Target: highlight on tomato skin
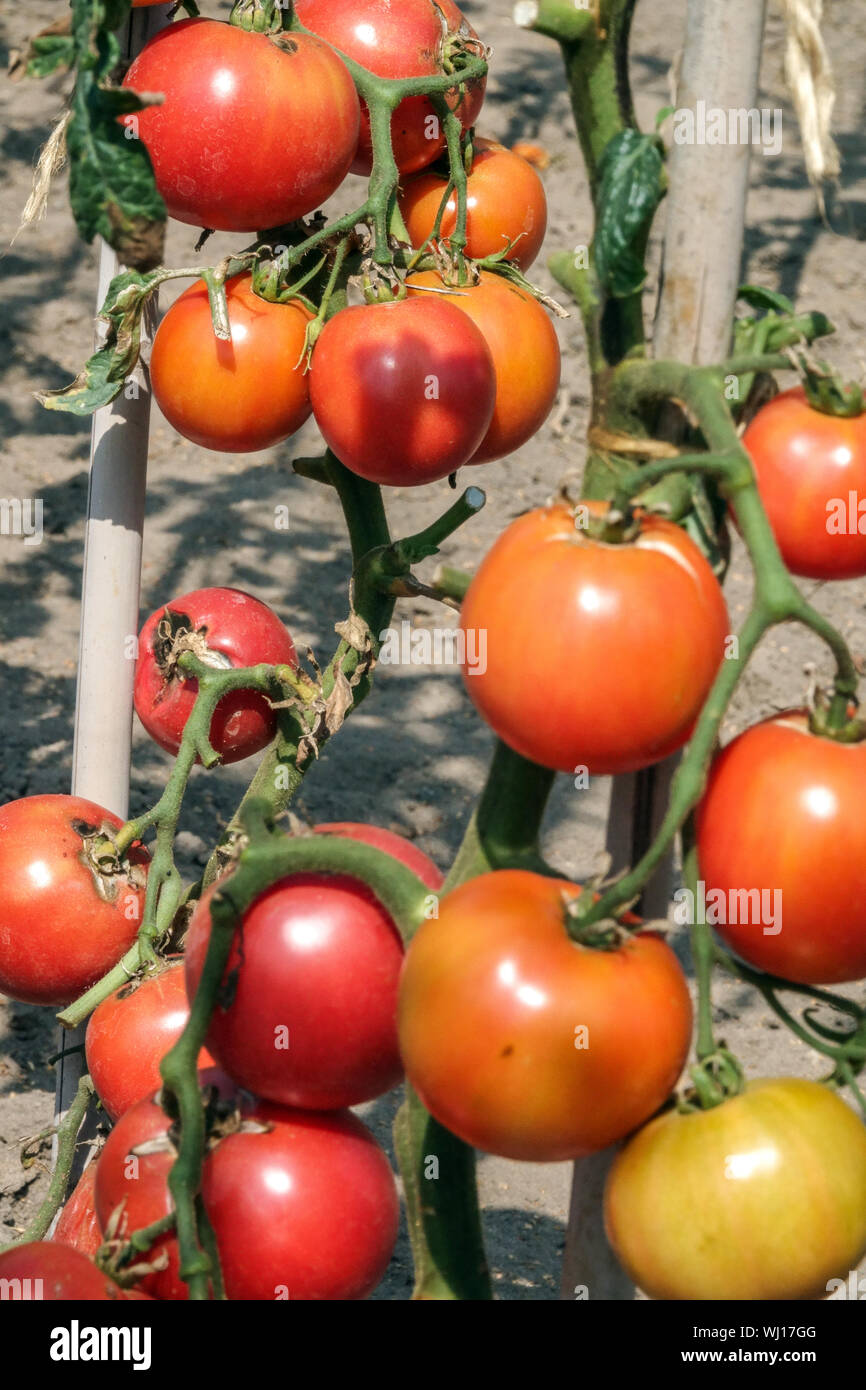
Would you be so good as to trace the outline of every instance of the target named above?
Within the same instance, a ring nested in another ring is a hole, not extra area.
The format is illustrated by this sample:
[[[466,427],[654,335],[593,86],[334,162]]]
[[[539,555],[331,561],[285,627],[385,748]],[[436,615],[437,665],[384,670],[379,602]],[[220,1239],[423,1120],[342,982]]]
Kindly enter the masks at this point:
[[[529,760],[559,771],[603,775],[638,770],[664,758],[686,743],[723,659],[729,622],[724,596],[708,562],[681,527],[656,516],[641,517],[635,539],[617,544],[596,541],[576,524],[572,508],[560,504],[527,512],[509,525],[488,552],[473,579],[461,607],[460,626],[467,635],[467,651],[476,649],[468,635],[484,636],[486,665],[463,668],[464,687],[481,715],[502,740]]]
[[[734,953],[753,967],[802,984],[837,984],[866,977],[866,827],[861,811],[866,774],[866,742],[842,742],[810,732],[807,711],[790,709],[747,728],[724,747],[711,764],[704,794],[695,812],[699,874],[706,887],[709,923]]]
[[[692,1008],[685,976],[669,946],[656,933],[639,931],[611,950],[580,945],[568,935],[564,905],[582,891],[575,884],[521,870],[495,870],[462,884],[440,899],[438,917],[424,922],[408,946],[400,981],[397,1032],[408,1079],[434,1117],[464,1141],[488,1153],[525,1161],[552,1162],[575,1158],[607,1147],[650,1117],[668,1097],[684,1065],[691,1040]]]
[[[669,1300],[813,1300],[825,1298],[858,1264],[866,1249],[866,1130],[857,1116],[833,1090],[813,1081],[784,1077],[748,1082],[743,1092],[712,1108],[684,1114],[672,1109],[652,1120],[627,1142],[610,1168],[604,1196],[605,1227],[610,1245],[629,1276],[651,1298]]]

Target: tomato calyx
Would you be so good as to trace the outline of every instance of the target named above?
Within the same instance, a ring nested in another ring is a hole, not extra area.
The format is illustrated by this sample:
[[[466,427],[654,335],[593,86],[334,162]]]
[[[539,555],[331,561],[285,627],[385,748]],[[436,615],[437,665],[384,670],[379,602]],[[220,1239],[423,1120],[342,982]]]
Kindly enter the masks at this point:
[[[154,700],[154,705],[164,699],[173,681],[192,679],[184,671],[180,663],[181,657],[186,653],[191,653],[205,665],[220,670],[230,670],[232,664],[224,654],[208,647],[207,642],[207,626],[195,628],[189,616],[167,608],[156,629],[152,646],[155,663],[162,677],[162,685]]]
[[[837,373],[823,363],[815,362],[803,355],[797,359],[797,364],[802,373],[805,396],[810,406],[821,413],[841,418],[851,418],[863,414],[866,409],[863,390],[856,382],[845,383]]]
[[[232,26],[245,31],[270,35],[278,35],[289,28],[293,15],[293,7],[289,0],[235,0],[228,22]]]
[[[692,1114],[713,1108],[738,1095],[744,1090],[746,1084],[744,1071],[738,1060],[721,1042],[714,1052],[705,1057],[689,1069],[693,1086],[677,1094],[676,1107],[680,1114]]]
[[[830,691],[816,686],[810,690],[807,702],[808,710],[808,726],[810,734],[844,744],[855,744],[866,740],[866,721],[855,713],[859,704],[855,696],[836,690]]]
[[[128,855],[120,852],[114,839],[115,827],[107,820],[96,826],[77,820],[72,820],[72,828],[82,841],[82,848],[77,858],[89,870],[97,893],[101,900],[107,903],[116,903],[122,886],[140,890],[146,885],[146,871],[143,863],[133,861]],[[140,849],[140,841],[129,848]]]

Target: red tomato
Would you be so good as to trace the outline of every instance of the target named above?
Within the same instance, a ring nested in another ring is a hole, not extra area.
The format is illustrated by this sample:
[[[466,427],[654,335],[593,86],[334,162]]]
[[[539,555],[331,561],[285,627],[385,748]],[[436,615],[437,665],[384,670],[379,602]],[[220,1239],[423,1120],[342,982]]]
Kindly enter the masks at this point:
[[[95,1182],[98,1159],[90,1162],[67,1201],[60,1215],[51,1238],[54,1242],[73,1247],[88,1257],[94,1255],[104,1242],[95,1209]]]
[[[135,942],[143,912],[148,854],[137,842],[115,870],[103,860],[101,872],[88,853],[88,837],[119,830],[123,822],[109,811],[82,797],[42,794],[19,799],[0,807],[0,992],[25,1003],[65,1006],[110,970]]]
[[[786,565],[797,576],[829,580],[866,576],[866,413],[850,418],[833,417],[810,406],[802,387],[784,391],[764,406],[749,424],[742,441],[753,462],[761,498]]]
[[[540,251],[546,230],[547,208],[543,185],[538,175],[527,161],[494,141],[477,138],[467,188],[467,255],[478,260],[502,252],[508,244],[515,243],[508,259],[525,271],[531,266]],[[431,233],[448,181],[446,176],[427,170],[406,181],[400,195],[400,207],[413,246],[422,247]],[[440,227],[441,235],[447,238],[456,226],[457,194],[452,190]]]
[[[172,620],[179,629],[201,634],[208,654],[206,659],[216,667],[243,667],[262,663],[298,666],[291,635],[270,607],[243,591],[231,588],[208,588],[182,595],[151,614],[141,631],[134,689],[135,710],[148,733],[166,751],[176,754],[198,691],[197,680],[180,676],[176,668],[165,667],[171,642],[159,630]],[[210,727],[210,742],[225,763],[233,763],[256,753],[269,743],[276,732],[276,715],[263,695],[253,690],[228,692],[218,703]]]
[[[201,1191],[215,1231],[229,1300],[358,1300],[368,1297],[384,1275],[398,1234],[399,1204],[394,1178],[388,1160],[364,1125],[351,1112],[319,1113],[289,1110],[258,1102],[246,1112],[251,1123],[269,1126],[268,1133],[239,1132],[222,1141],[206,1164]]]
[[[509,745],[528,759],[557,770],[608,774],[636,770],[667,756],[687,740],[721,663],[728,622],[724,598],[707,561],[682,529],[660,518],[644,517],[635,541],[604,545],[577,528],[571,509],[561,504],[528,512],[510,525],[489,551],[470,586],[461,609],[461,627],[467,635],[464,679],[468,693],[488,724]]]
[[[382,1277],[396,1241],[399,1207],[395,1184],[387,1159],[363,1124],[348,1112],[320,1114],[249,1101],[243,1111],[246,1128],[221,1140],[206,1158],[202,1186],[203,1199],[215,1232],[228,1299],[238,1300],[339,1300],[366,1298]],[[129,1155],[131,1149],[166,1132],[166,1118],[154,1103],[146,1100],[129,1110],[112,1132],[103,1151],[97,1183],[97,1205],[103,1227],[120,1202],[126,1201],[121,1229],[123,1235],[160,1217],[171,1209],[166,1181],[171,1155]],[[162,1299],[185,1300],[187,1287],[179,1280],[176,1238],[163,1236],[152,1252],[167,1251],[168,1269],[146,1276],[141,1285]]]
[[[165,94],[164,104],[147,107],[132,118],[152,160],[158,188],[172,217],[193,225],[228,231],[263,231],[298,219],[317,208],[336,190],[350,168],[358,141],[360,106],[349,71],[328,45],[313,36],[297,33],[272,36],[248,32],[219,21],[198,18],[174,23],[152,38],[132,64],[122,84],[139,92]]]
[[[115,1120],[134,1103],[151,1095],[161,1085],[160,1062],[180,1036],[189,1016],[182,961],[177,961],[159,972],[124,986],[99,1004],[89,1020],[86,1035],[87,1067],[100,1100],[111,1119]],[[199,1067],[213,1066],[213,1057],[203,1048],[199,1060]]]
[[[844,744],[809,733],[806,713],[792,711],[761,722],[736,737],[714,760],[696,821],[700,872],[707,896],[707,920],[737,954],[755,967],[800,983],[837,983],[866,977],[866,826],[860,813],[866,768],[866,742]]]
[[[672,1110],[656,1118],[635,1135],[616,1158],[605,1191],[605,1222],[609,1241],[631,1277],[651,1298],[674,1300],[818,1300],[831,1291],[833,1278],[846,1280],[866,1250],[866,1132],[861,1121],[842,1100],[824,1085],[792,1077],[751,1082],[742,1094],[706,1111],[683,1114]]]
[[[281,880],[257,899],[243,918],[242,943],[236,939],[225,975],[233,980],[230,1006],[216,1008],[206,1039],[213,1056],[241,1086],[272,1101],[314,1109],[336,1109],[371,1099],[394,1087],[402,1077],[395,1023],[397,984],[404,951],[397,929],[372,892],[358,881],[345,876],[304,873]],[[185,950],[187,993],[192,1000],[198,987],[211,931],[210,904],[219,883],[204,895],[189,926]]]
[[[481,331],[457,307],[429,296],[425,301],[410,300],[342,309],[326,324],[314,348],[310,378],[310,392],[315,418],[328,445],[348,468],[371,482],[407,487],[444,478],[472,457],[485,435],[493,412],[496,390],[495,368]]]
[[[70,1246],[49,1241],[38,1241],[10,1247],[0,1252],[0,1287],[6,1288],[6,1280],[19,1292],[9,1295],[27,1301],[104,1301],[138,1299],[140,1294],[124,1291],[98,1269],[96,1265],[83,1254]]]
[[[435,893],[444,884],[444,876],[433,861],[409,840],[387,829],[363,823],[326,823],[314,826],[314,833],[335,835],[364,842],[391,855],[412,870],[421,881]]]
[[[425,920],[408,947],[400,983],[398,1018],[400,1046],[407,1076],[434,1117],[466,1142],[488,1152],[515,1159],[549,1162],[573,1158],[607,1147],[652,1115],[670,1093],[687,1057],[693,1016],[685,977],[672,951],[656,934],[639,933],[614,950],[593,949],[577,944],[567,934],[564,904],[581,892],[576,885],[524,871],[489,872],[451,891],[441,902],[438,919]]]
[[[147,1099],[136,1103],[122,1115],[111,1131],[100,1155],[94,1190],[96,1212],[103,1235],[108,1236],[110,1227],[114,1239],[127,1240],[131,1234],[170,1214],[173,1206],[166,1180],[177,1153],[168,1140],[168,1118],[154,1099]],[[147,1274],[140,1280],[139,1287],[150,1296],[161,1299],[177,1300],[187,1298],[186,1284],[180,1279],[177,1242],[173,1231],[159,1237],[147,1253],[141,1256],[141,1263],[156,1262],[165,1254],[168,1262],[165,1267]],[[156,1151],[138,1153],[140,1145]]]
[[[546,311],[528,292],[492,272],[482,271],[478,285],[450,289],[444,298],[460,307],[479,328],[492,354],[496,377],[495,407],[489,429],[470,460],[473,465],[495,460],[515,451],[535,434],[551,411],[559,387],[561,358],[557,337]],[[436,290],[435,301],[441,302],[445,288],[442,279],[433,271],[414,274],[406,283],[410,295],[430,300],[430,289]]]
[[[154,397],[167,420],[181,435],[206,448],[222,452],[256,452],[283,441],[296,432],[310,415],[309,387],[303,361],[306,328],[313,315],[299,300],[284,305],[265,301],[253,293],[249,274],[232,276],[225,284],[232,341],[220,340],[214,336],[205,281],[195,283],[168,309],[155,334],[150,366]]]
[[[477,41],[477,34],[452,0],[351,0],[296,0],[295,13],[302,24],[376,75],[387,78],[426,76],[441,73],[445,39],[460,32]],[[393,114],[391,124],[392,145],[398,168],[405,174],[431,163],[446,144],[438,116],[426,95],[403,99]],[[486,78],[468,83],[463,95],[455,88],[445,95],[450,108],[459,112],[464,130],[474,125],[483,102]],[[372,167],[372,145],[367,107],[362,104],[360,137],[352,171],[368,176]]]

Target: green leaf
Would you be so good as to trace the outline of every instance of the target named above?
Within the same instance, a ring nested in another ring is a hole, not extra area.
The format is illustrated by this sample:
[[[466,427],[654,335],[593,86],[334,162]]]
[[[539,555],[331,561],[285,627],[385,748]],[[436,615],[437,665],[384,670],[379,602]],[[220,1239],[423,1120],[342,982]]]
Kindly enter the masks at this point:
[[[75,56],[75,45],[70,35],[66,34],[36,35],[30,43],[25,71],[27,77],[42,78],[49,76],[55,72],[72,66]]]
[[[85,416],[114,400],[138,361],[141,338],[141,316],[148,296],[167,277],[161,270],[144,275],[136,271],[126,271],[112,280],[99,317],[107,326],[105,341],[102,347],[90,357],[73,383],[63,389],[37,393],[37,399],[47,408]]]
[[[157,190],[150,159],[133,123],[121,124],[120,116],[137,113],[156,99],[108,85],[120,57],[115,31],[130,13],[130,0],[73,0],[72,36],[75,47],[77,74],[71,105],[72,115],[66,138],[70,169],[70,202],[81,237],[88,242],[100,234],[116,251],[125,264],[145,271],[161,263],[166,215],[165,204]]]
[[[755,285],[744,285],[739,287],[737,297],[756,309],[773,310],[787,315],[795,313],[795,307],[791,300],[782,294],[764,287]]]
[[[612,138],[604,150],[599,166],[600,178],[597,223],[593,246],[594,264],[601,288],[609,297],[624,298],[640,290],[646,278],[644,255],[647,236],[656,210],[666,190],[666,179],[661,142],[656,135],[644,135],[630,127]]]

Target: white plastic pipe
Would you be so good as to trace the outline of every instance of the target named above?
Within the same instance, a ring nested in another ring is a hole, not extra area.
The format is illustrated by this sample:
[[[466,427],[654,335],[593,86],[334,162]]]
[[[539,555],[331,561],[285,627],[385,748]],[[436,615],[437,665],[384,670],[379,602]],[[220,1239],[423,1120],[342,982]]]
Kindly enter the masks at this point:
[[[92,800],[125,819],[128,811],[134,665],[132,639],[138,632],[141,559],[151,396],[148,375],[139,365],[114,403],[95,412],[93,418],[83,577],[71,792]],[[69,1052],[84,1042],[84,1026],[72,1031],[62,1030],[56,1076],[55,1125],[59,1123],[74,1098],[85,1064],[82,1052]],[[125,56],[130,59],[142,48],[149,37],[168,23],[169,5],[134,10],[122,40]],[[122,269],[114,252],[103,241],[100,246],[96,306],[101,308],[111,279]],[[146,319],[142,339],[147,342],[149,323]],[[155,315],[155,295],[148,317]]]
[[[746,144],[673,143],[668,163],[670,177],[662,268],[662,285],[653,342],[655,357],[710,364],[728,353],[740,270],[751,150]],[[725,4],[689,0],[683,57],[676,100],[677,109],[695,109],[698,101],[725,111],[756,108],[767,0],[725,0]],[[616,1149],[609,1149],[574,1164],[570,1212],[564,1254],[561,1298],[574,1299],[583,1288],[590,1299],[630,1300],[636,1290],[613,1257],[604,1232],[601,1196]],[[614,872],[635,862],[655,834],[663,815],[676,759],[669,759],[659,767],[614,780],[606,839]],[[644,890],[643,915],[666,918],[673,866],[669,856]]]

